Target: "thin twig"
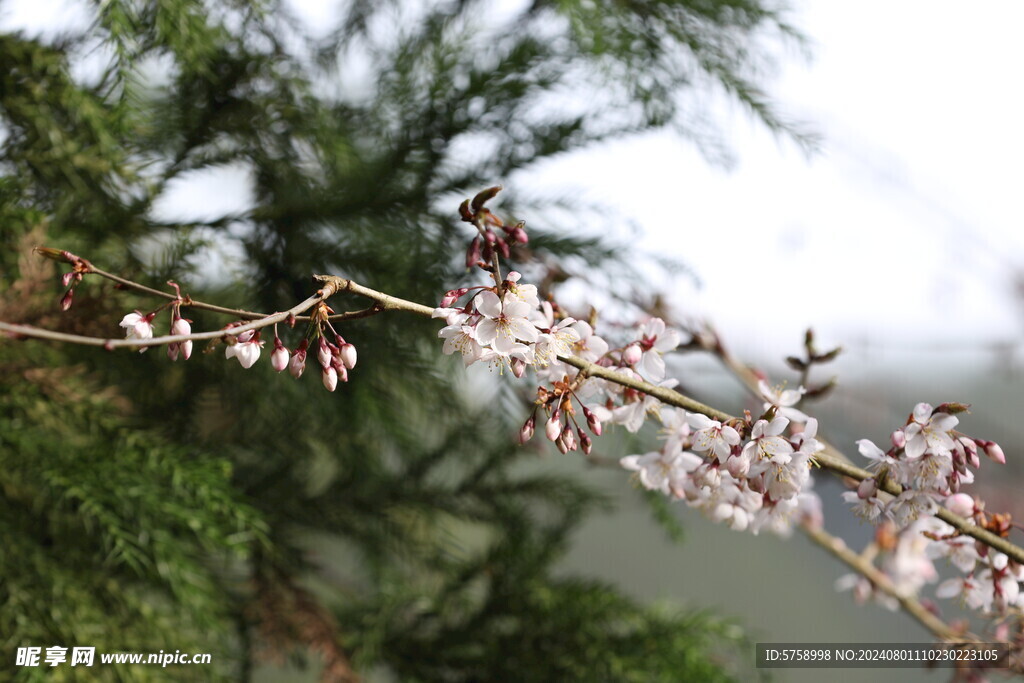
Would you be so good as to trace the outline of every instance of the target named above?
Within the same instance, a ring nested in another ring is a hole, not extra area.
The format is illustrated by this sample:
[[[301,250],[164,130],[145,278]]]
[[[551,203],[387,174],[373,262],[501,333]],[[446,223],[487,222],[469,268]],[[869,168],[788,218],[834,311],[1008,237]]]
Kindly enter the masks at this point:
[[[930,611],[915,598],[901,593],[892,582],[889,576],[882,572],[868,559],[854,552],[840,539],[823,530],[802,524],[801,529],[811,540],[864,577],[879,591],[897,600],[902,608],[906,612],[941,640],[963,642],[967,640],[973,642],[981,642],[977,639],[956,631]]]

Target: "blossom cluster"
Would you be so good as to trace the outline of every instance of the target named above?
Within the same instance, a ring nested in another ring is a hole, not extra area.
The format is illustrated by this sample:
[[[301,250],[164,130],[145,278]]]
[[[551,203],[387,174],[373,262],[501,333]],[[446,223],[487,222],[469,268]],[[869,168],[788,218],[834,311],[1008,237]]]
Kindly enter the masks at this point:
[[[959,491],[961,486],[975,481],[972,469],[980,467],[979,448],[989,457],[1000,464],[1006,462],[1001,448],[993,442],[973,439],[953,431],[959,421],[955,414],[965,409],[961,404],[942,404],[937,409],[926,403],[918,403],[904,427],[891,433],[891,449],[886,453],[868,439],[857,441],[860,453],[870,461],[869,469],[875,473],[874,477],[863,481],[857,491],[844,493],[844,499],[855,504],[855,512],[864,519],[873,520],[883,515],[894,521],[900,529],[920,517],[933,515],[941,502]],[[881,480],[904,487],[902,494],[887,500],[878,494]]]
[[[810,467],[814,455],[825,448],[816,438],[817,421],[810,417],[802,426],[779,413],[780,406],[769,403],[765,415],[756,421],[748,419],[723,422],[680,409],[662,408],[659,414],[664,427],[662,449],[642,455],[631,455],[619,460],[622,467],[632,470],[645,488],[659,491],[702,511],[713,520],[726,523],[733,529],[757,534],[763,529],[786,536],[796,520],[820,527],[822,522],[821,501],[813,491]]]
[[[447,292],[433,315],[447,323],[439,332],[445,354],[460,353],[466,366],[481,362],[508,369],[517,377],[521,377],[528,367],[533,367],[542,386],[538,389],[536,405],[545,412],[545,434],[563,453],[579,448],[589,455],[592,442],[576,419],[578,405],[590,431],[600,436],[603,423],[622,424],[631,432],[638,431],[649,414],[657,413],[659,402],[653,397],[617,383],[584,375],[558,358],[571,355],[613,370],[626,378],[656,383],[668,387],[675,386],[675,380],[665,380],[666,369],[663,354],[675,349],[680,343],[680,332],[668,328],[661,318],[653,318],[635,328],[630,338],[623,346],[613,349],[605,339],[597,335],[589,322],[560,315],[554,303],[540,300],[536,285],[521,283],[521,275],[513,270],[499,287],[462,288]],[[536,408],[521,429],[520,438],[525,443],[534,433],[538,417]],[[454,305],[473,290],[478,290],[461,306]]]
[[[945,404],[935,407],[923,402],[916,405],[904,426],[891,434],[891,448],[886,453],[869,440],[857,441],[861,454],[870,460],[874,477],[863,480],[857,490],[843,493],[844,500],[854,504],[858,516],[881,523],[874,543],[882,556],[881,569],[890,577],[900,594],[916,595],[923,586],[940,580],[934,561],[943,557],[961,574],[939,584],[935,594],[941,598],[958,598],[970,609],[1003,613],[1010,608],[1024,608],[1024,592],[1019,584],[1024,580],[1024,568],[1003,554],[963,534],[935,516],[941,506],[998,535],[1005,536],[1010,527],[1008,516],[985,512],[984,504],[959,488],[974,481],[974,471],[980,467],[979,450],[996,463],[1005,464],[1005,454],[996,442],[968,437],[954,429],[960,421],[955,415],[967,409],[962,404]],[[894,609],[898,606],[891,598],[876,593],[863,577],[850,576],[840,580],[840,588],[852,588],[859,599],[873,598]],[[903,491],[895,496],[882,492],[879,481],[899,485]]]
[[[581,337],[578,321],[568,317],[556,322],[553,305],[549,302],[541,302],[535,285],[519,283],[521,275],[514,271],[509,273],[500,288],[477,287],[476,292],[462,308],[452,306],[472,289],[450,290],[433,313],[434,318],[443,318],[447,324],[438,334],[444,339],[443,352],[449,355],[459,351],[467,366],[480,361],[500,367],[509,367],[516,377],[521,377],[528,365],[547,366],[560,355],[569,355]]]

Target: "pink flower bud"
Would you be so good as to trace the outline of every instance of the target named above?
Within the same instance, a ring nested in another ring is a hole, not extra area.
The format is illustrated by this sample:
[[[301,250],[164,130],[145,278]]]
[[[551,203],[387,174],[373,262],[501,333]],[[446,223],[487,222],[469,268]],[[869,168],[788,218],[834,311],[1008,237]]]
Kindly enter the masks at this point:
[[[497,236],[492,230],[488,229],[484,233],[484,237],[485,241],[489,244],[494,244],[497,240]]]
[[[506,240],[502,239],[498,239],[495,245],[498,250],[504,258],[508,259],[510,256],[510,249],[508,244]]]
[[[891,438],[892,443],[895,448],[901,448],[905,447],[906,441],[905,433],[901,430],[897,430],[892,433]]]
[[[568,451],[576,450],[577,444],[574,432],[570,425],[567,424],[562,432],[560,438],[563,440]]]
[[[510,233],[510,238],[514,241],[519,243],[524,244],[528,243],[529,239],[527,234],[525,230],[521,227],[516,226]]]
[[[862,481],[858,486],[857,493],[858,498],[862,500],[866,500],[875,496],[878,490],[877,481],[873,478],[869,478]]]
[[[450,307],[463,295],[468,291],[464,288],[459,289],[453,289],[446,292],[440,303],[440,308],[446,308]]]
[[[329,366],[322,369],[322,381],[325,388],[331,392],[335,391],[338,381],[338,376],[336,370],[332,367]]]
[[[282,345],[278,345],[271,354],[271,364],[274,370],[278,372],[281,372],[287,368],[289,364],[289,351]],[[276,344],[280,344],[280,340],[275,340]]]
[[[63,274],[61,278],[61,282],[63,287],[68,287],[71,283],[74,278],[75,274],[73,271]]]
[[[992,441],[986,441],[984,442],[978,441],[983,447],[985,453],[990,459],[999,464],[1005,464],[1006,461],[1004,452],[999,445]]]
[[[63,312],[69,310],[72,304],[74,289],[68,289],[61,299],[60,302],[60,307]]]
[[[549,440],[554,441],[558,438],[561,431],[560,417],[560,413],[556,410],[549,419],[546,424],[546,435]]]
[[[510,362],[511,371],[516,378],[521,378],[525,372],[526,368],[526,364],[525,361],[519,358],[512,358]]]
[[[325,369],[331,366],[332,355],[331,350],[325,338],[321,337],[319,339],[318,352],[317,356],[320,366]]]
[[[955,514],[964,517],[969,517],[973,515],[975,510],[975,504],[974,500],[969,494],[963,493],[955,493],[945,500],[945,507]]]
[[[578,429],[578,434],[582,450],[584,454],[589,455],[591,454],[593,446],[592,440],[589,437],[582,429]]]
[[[739,479],[746,477],[747,473],[749,472],[750,464],[749,460],[741,456],[731,455],[726,462],[726,468],[733,477]]]
[[[569,450],[563,439],[559,436],[555,442],[558,449],[562,454],[567,454]]]
[[[480,241],[480,237],[476,236],[472,241],[466,253],[466,268],[472,268],[481,258]]]
[[[631,366],[639,362],[642,356],[642,350],[638,344],[632,344],[624,350],[622,355],[624,363]]]
[[[348,369],[352,369],[355,367],[357,359],[357,353],[356,348],[353,344],[345,342],[340,347],[340,356],[344,366]]]
[[[168,358],[172,361],[176,361],[178,357],[179,353],[179,343],[169,343],[167,346],[167,354]]]
[[[289,371],[292,376],[297,379],[300,378],[304,371],[307,353],[306,348],[307,342],[303,339],[302,345],[293,354],[289,362]]]
[[[525,422],[520,431],[519,438],[521,444],[525,444],[531,439],[534,434],[535,426],[535,416],[531,415],[529,419]]]
[[[192,333],[190,322],[186,319],[179,317],[174,320],[171,329],[171,335],[188,335]],[[193,347],[193,341],[187,340],[170,346],[176,346],[181,353],[184,360],[188,360],[191,355]],[[172,360],[176,360],[176,355]]]
[[[602,424],[596,415],[590,410],[584,406],[583,411],[585,417],[589,428],[596,436],[600,436],[602,433]]]

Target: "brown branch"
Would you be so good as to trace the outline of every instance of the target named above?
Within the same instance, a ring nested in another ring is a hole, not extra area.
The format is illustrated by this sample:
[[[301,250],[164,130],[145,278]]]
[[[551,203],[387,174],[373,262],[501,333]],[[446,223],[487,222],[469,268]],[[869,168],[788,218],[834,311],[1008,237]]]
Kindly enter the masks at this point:
[[[966,635],[955,630],[922,605],[917,599],[899,592],[888,576],[877,568],[869,559],[854,552],[840,539],[823,530],[802,524],[801,529],[812,541],[867,579],[875,588],[897,600],[902,608],[906,612],[941,640],[963,642]],[[980,642],[976,638],[970,637],[971,642]]]

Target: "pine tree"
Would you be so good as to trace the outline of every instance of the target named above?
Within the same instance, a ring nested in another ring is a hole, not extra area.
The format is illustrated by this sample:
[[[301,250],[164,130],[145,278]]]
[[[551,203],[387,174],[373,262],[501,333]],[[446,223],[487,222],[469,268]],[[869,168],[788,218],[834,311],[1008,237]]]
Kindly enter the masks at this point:
[[[287,657],[321,668],[324,680],[355,680],[356,672],[380,668],[404,680],[716,680],[733,678],[742,640],[733,624],[705,612],[663,612],[636,603],[614,587],[552,571],[578,523],[607,502],[572,479],[522,467],[535,453],[512,445],[518,400],[499,391],[483,405],[467,391],[461,370],[440,357],[432,322],[377,315],[343,329],[360,350],[359,366],[344,389],[328,396],[315,382],[283,381],[264,365],[248,372],[209,357],[171,364],[158,348],[139,356],[8,340],[0,343],[0,577],[0,651],[7,662],[22,645],[91,645],[102,651],[179,650],[214,653],[213,666],[173,669],[174,680],[248,679],[258,662]],[[774,132],[809,142],[774,110],[756,83],[779,41],[800,43],[782,11],[763,1],[540,2],[499,18],[474,0],[413,4],[351,0],[333,31],[315,38],[277,2],[109,1],[89,6],[95,21],[77,32],[53,38],[0,34],[0,235],[0,319],[95,335],[112,335],[123,313],[152,302],[92,280],[77,288],[71,313],[60,314],[54,265],[30,254],[33,246],[52,243],[155,287],[172,277],[196,297],[254,310],[278,311],[309,295],[311,273],[338,273],[403,297],[429,303],[464,275],[454,208],[463,197],[544,159],[624,134],[670,125],[719,159],[727,148],[700,103],[709,91],[725,90]],[[236,167],[250,175],[256,199],[241,213],[184,222],[164,219],[153,207],[179,180]],[[609,243],[574,237],[573,225],[546,223],[551,207],[510,195],[502,207],[531,221],[531,255],[558,259],[571,255],[634,278]],[[54,680],[166,680],[146,666],[82,670],[54,668]],[[193,326],[213,330],[229,321],[197,311]],[[214,277],[206,255],[212,249],[228,254]],[[15,675],[29,681],[39,671],[23,667]]]

